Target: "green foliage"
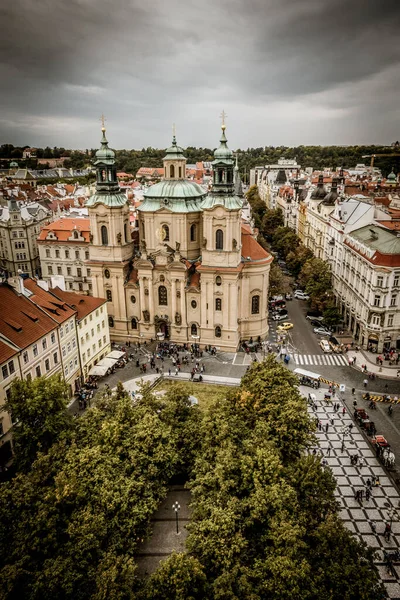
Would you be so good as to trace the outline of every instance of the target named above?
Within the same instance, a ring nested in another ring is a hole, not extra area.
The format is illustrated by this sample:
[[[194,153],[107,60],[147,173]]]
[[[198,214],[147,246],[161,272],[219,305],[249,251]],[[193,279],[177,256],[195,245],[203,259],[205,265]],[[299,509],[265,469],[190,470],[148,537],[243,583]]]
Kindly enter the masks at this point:
[[[305,288],[306,293],[310,295],[311,303],[318,309],[323,310],[330,301],[332,294],[332,277],[330,267],[328,263],[319,258],[313,257],[305,262],[299,275],[299,282],[301,286]]]
[[[310,249],[306,247],[300,242],[298,246],[295,251],[291,251],[287,254],[286,259],[286,263],[288,268],[296,279],[297,279],[303,266],[309,259],[313,257],[313,253]]]
[[[281,254],[285,259],[290,252],[296,252],[299,245],[300,244],[300,240],[296,234],[291,228],[287,227],[278,227],[273,235],[272,240],[272,248]]]
[[[267,207],[264,201],[262,201],[259,195],[257,186],[253,184],[246,193],[246,197],[251,207],[252,215],[254,219],[255,226],[261,231],[262,227],[262,222],[265,214],[267,210]]]
[[[284,223],[283,214],[280,208],[274,209],[267,209],[262,219],[262,233],[268,238],[272,237],[277,229],[280,227],[283,227]]]
[[[144,590],[140,595],[140,600],[203,600],[207,597],[207,582],[203,567],[199,561],[191,555],[179,553],[173,553],[167,560],[163,561],[160,567],[149,579]]]
[[[269,292],[270,296],[278,295],[283,294],[290,293],[293,282],[292,278],[285,275],[284,274],[278,264],[274,261],[271,265],[270,269],[269,278]]]
[[[2,410],[9,412],[16,424],[13,429],[13,444],[15,456],[15,467],[19,470],[28,471],[40,451],[46,453],[56,441],[68,436],[71,432],[73,423],[71,415],[67,411],[68,387],[58,374],[48,378],[40,377],[30,381],[17,379],[12,384],[9,397]]]
[[[133,588],[136,581],[133,553],[147,534],[149,520],[166,493],[168,480],[184,465],[189,469],[190,443],[194,447],[198,436],[195,421],[199,412],[188,408],[187,397],[176,391],[161,400],[156,399],[146,386],[142,391],[144,397],[136,403],[119,387],[113,395],[100,397],[94,406],[78,419],[71,439],[58,442],[51,447],[48,453],[39,455],[28,474],[20,474],[10,482],[0,486],[0,576],[8,584],[0,596],[1,600],[23,598],[29,600],[61,598],[76,600],[86,599],[133,598]],[[180,457],[187,450],[181,446],[188,439],[188,456]],[[186,422],[190,423],[188,431],[184,431]]]
[[[341,322],[342,318],[340,311],[338,310],[336,306],[327,306],[323,313],[324,323],[329,326],[332,327],[336,326]]]
[[[322,469],[318,458],[304,452],[314,437],[304,401],[298,393],[293,375],[270,356],[265,362],[254,364],[242,381],[241,387],[207,413],[201,426],[202,446],[195,464],[194,476],[191,482],[193,515],[189,527],[188,550],[202,563],[210,588],[207,599],[260,600],[264,598],[313,600],[317,597],[333,599],[373,599],[382,589],[372,561],[373,552],[357,542],[344,527],[338,516],[338,507],[333,494],[335,483],[330,471]]]

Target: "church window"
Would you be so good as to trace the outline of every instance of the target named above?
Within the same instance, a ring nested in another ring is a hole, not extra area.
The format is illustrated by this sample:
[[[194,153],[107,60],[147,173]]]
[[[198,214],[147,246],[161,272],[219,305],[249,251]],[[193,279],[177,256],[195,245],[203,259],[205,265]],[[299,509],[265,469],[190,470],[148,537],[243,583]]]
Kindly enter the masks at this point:
[[[217,286],[221,286],[222,282],[222,278],[219,276],[217,276],[215,280],[215,282]]]
[[[167,290],[165,286],[159,286],[158,291],[159,306],[160,305],[164,305],[166,306],[168,304],[167,299]]]
[[[137,319],[133,317],[131,320],[131,328],[133,329],[137,329]]]
[[[222,309],[222,302],[221,298],[216,298],[215,303],[215,310],[217,311],[221,311]]]
[[[183,167],[179,166],[179,178],[183,177],[182,176],[182,168]]]
[[[79,234],[78,231],[75,230],[74,233],[74,238],[77,239],[79,238]]]
[[[136,302],[136,298],[133,294],[130,298],[132,303],[135,304]]]
[[[168,241],[170,240],[169,231],[169,227],[168,225],[164,225],[162,226],[163,232],[163,239],[164,241]]]
[[[144,240],[145,238],[145,225],[143,221],[142,226],[142,234]]]
[[[101,244],[107,246],[108,244],[108,234],[107,227],[103,225],[101,228]]]
[[[125,243],[128,243],[129,242],[128,237],[128,232],[127,223],[125,223],[124,226],[124,235]]]
[[[196,241],[196,224],[192,224],[190,228],[190,241],[192,242]]]
[[[220,229],[219,228],[216,232],[216,249],[219,250],[223,250],[223,231]]]
[[[254,295],[256,296],[252,296],[251,309],[252,314],[259,314],[260,304],[260,296],[258,295]]]
[[[191,303],[191,305],[193,309],[197,308],[197,302],[194,300],[192,300]]]
[[[112,302],[112,294],[111,290],[107,290],[106,293],[106,298],[108,302]]]
[[[106,179],[106,171],[103,169],[101,172],[101,181],[105,181]]]
[[[215,337],[220,338],[222,334],[222,331],[220,326],[216,326],[218,327],[215,327]]]
[[[172,163],[170,166],[170,178],[174,178],[175,176],[175,167]]]
[[[110,272],[107,268],[104,272],[104,275],[106,279],[109,279],[110,277]]]
[[[110,170],[108,170],[108,181],[112,181],[112,171]]]
[[[197,326],[194,322],[191,326],[191,335],[193,336],[197,336]]]
[[[108,320],[109,327],[114,327],[114,320],[112,316],[110,316],[109,315]]]

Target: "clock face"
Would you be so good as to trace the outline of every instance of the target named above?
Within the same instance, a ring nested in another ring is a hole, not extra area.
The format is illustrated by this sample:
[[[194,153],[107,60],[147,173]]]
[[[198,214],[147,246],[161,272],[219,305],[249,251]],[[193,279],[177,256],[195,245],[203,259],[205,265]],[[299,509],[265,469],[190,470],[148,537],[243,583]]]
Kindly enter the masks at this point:
[[[165,228],[161,227],[160,228],[156,230],[156,235],[157,239],[161,240],[161,241],[165,240],[166,234]]]

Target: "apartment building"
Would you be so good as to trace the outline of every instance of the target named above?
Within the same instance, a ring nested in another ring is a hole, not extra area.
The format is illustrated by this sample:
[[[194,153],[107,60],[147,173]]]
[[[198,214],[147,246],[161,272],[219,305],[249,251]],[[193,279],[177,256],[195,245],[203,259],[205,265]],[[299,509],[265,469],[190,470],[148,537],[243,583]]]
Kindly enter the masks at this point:
[[[72,307],[77,312],[77,330],[78,344],[83,377],[86,379],[91,368],[101,359],[111,351],[110,336],[107,309],[107,302],[105,299],[79,295],[56,288],[51,290],[52,294]]]
[[[38,276],[40,272],[40,262],[37,238],[42,226],[50,220],[51,213],[44,208],[37,202],[30,202],[26,203],[10,198],[5,206],[0,206],[0,270],[5,278],[15,276],[19,273],[25,273],[31,276]]]
[[[89,218],[77,218],[62,218],[44,226],[37,240],[42,271],[42,278],[50,284],[53,276],[63,276],[65,280],[66,290],[75,292],[92,294],[91,269],[84,263],[89,257],[89,246],[91,237]]]

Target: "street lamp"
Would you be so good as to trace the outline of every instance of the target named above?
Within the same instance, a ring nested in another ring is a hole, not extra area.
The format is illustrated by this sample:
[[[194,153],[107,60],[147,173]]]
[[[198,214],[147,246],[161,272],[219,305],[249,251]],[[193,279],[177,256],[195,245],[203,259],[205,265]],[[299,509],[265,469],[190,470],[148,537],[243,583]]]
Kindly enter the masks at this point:
[[[180,509],[180,505],[177,501],[172,505],[172,509],[175,511],[176,523],[176,531],[177,535],[179,533],[178,518],[178,512]]]

